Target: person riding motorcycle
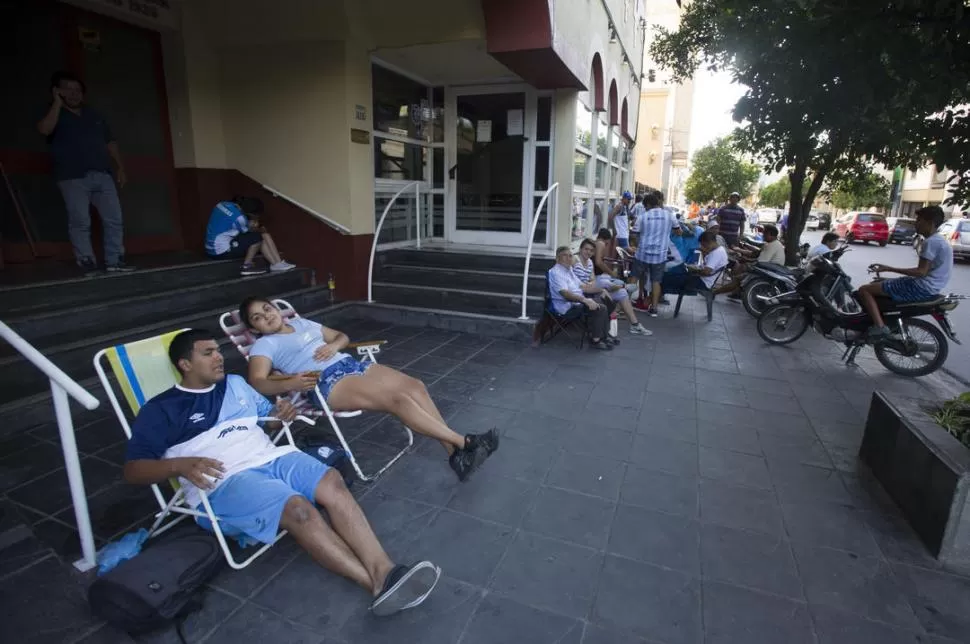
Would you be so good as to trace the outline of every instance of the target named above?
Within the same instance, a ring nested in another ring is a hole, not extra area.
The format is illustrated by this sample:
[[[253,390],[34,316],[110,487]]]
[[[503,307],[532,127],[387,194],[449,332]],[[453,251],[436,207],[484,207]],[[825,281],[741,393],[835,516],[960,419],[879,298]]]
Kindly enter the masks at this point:
[[[916,211],[916,231],[926,238],[919,250],[919,262],[916,268],[899,268],[873,263],[868,269],[874,273],[889,272],[898,273],[904,277],[874,281],[859,288],[858,294],[863,306],[873,321],[873,326],[868,333],[869,339],[874,342],[887,338],[891,332],[885,324],[876,297],[889,297],[894,302],[913,302],[929,300],[941,293],[949,281],[953,263],[952,247],[938,231],[945,218],[942,208],[938,206],[928,206]]]

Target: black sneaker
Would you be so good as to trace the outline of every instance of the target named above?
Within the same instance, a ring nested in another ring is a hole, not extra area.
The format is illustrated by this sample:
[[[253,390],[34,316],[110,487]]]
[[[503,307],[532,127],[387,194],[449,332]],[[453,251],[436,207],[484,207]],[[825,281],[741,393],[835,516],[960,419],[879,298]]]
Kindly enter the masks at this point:
[[[77,261],[79,268],[85,277],[93,277],[101,273],[100,272],[97,263],[93,258],[84,258]]]
[[[497,450],[499,443],[499,432],[494,428],[482,434],[470,434],[466,436],[466,449],[476,449],[480,446],[484,447],[488,457]]]
[[[596,341],[590,340],[589,344],[590,348],[597,350],[604,351],[609,351],[613,349],[612,345],[603,340]]]
[[[124,273],[135,271],[137,269],[133,266],[128,265],[124,262],[123,258],[119,258],[115,263],[107,265],[105,269],[109,272]]]
[[[456,449],[449,458],[449,464],[462,483],[482,464],[488,455],[485,445],[480,444],[473,448],[469,446],[461,449]]]
[[[607,335],[605,339],[606,342],[614,346],[618,346],[619,345],[621,341],[617,338],[609,335]]]

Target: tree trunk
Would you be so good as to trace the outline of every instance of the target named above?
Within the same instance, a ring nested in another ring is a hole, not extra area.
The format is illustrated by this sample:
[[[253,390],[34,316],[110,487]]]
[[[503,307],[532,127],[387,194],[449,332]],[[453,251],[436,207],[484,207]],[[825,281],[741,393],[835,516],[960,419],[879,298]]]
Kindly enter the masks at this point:
[[[796,161],[795,167],[789,173],[789,178],[791,185],[791,190],[789,200],[789,206],[788,221],[783,240],[786,252],[786,264],[792,266],[798,265],[797,253],[798,249],[798,242],[805,219],[802,213],[803,203],[803,192],[807,169],[807,164],[801,161]]]

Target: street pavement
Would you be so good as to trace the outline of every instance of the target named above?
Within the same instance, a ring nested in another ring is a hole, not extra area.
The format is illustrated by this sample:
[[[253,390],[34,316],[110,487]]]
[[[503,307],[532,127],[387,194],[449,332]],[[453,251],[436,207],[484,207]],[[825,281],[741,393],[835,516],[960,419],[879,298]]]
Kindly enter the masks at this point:
[[[912,246],[890,245],[882,248],[875,244],[855,244],[850,247],[851,251],[845,254],[840,263],[852,279],[853,285],[857,287],[871,280],[871,276],[867,272],[867,267],[875,262],[897,267],[915,267],[919,261]],[[958,345],[951,342],[949,355],[944,369],[970,386],[970,299],[961,303],[954,311],[949,314],[952,325],[963,344]],[[957,262],[954,266],[947,292],[970,295],[970,264]],[[824,232],[805,231],[802,236],[802,241],[815,245],[819,242]],[[884,274],[884,277],[893,277],[893,274]]]

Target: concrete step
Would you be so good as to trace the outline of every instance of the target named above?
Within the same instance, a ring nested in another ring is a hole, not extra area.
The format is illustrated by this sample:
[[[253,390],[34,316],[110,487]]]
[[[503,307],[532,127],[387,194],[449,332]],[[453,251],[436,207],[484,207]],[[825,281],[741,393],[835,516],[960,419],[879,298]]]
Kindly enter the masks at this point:
[[[238,276],[239,262],[234,260],[209,260],[178,265],[138,270],[132,273],[110,274],[92,278],[79,278],[0,288],[0,315],[5,318],[59,309],[75,304],[116,300],[158,290],[190,287],[230,279]]]
[[[164,311],[157,313],[151,321],[141,326],[130,326],[121,331],[95,335],[45,348],[44,354],[53,362],[75,380],[89,382],[94,375],[92,360],[96,352],[105,347],[155,335],[170,330],[186,327],[208,328],[219,338],[218,315],[238,305],[238,298],[223,304],[213,301],[183,315],[166,315]],[[47,378],[23,357],[16,354],[0,359],[0,435],[17,432],[17,428],[24,428],[50,420],[49,384]],[[256,292],[286,299],[301,311],[320,309],[330,304],[330,292],[324,287],[315,286],[288,290],[267,288]],[[275,286],[274,280],[266,280],[262,286]],[[38,417],[46,420],[36,421]]]
[[[514,272],[490,271],[479,269],[465,269],[424,266],[413,266],[405,264],[386,264],[381,267],[375,280],[385,283],[434,287],[442,287],[508,293],[521,293],[522,285],[522,274]],[[545,288],[545,274],[530,272],[527,294],[543,297]]]
[[[477,269],[517,273],[521,276],[524,266],[524,256],[475,254],[447,251],[406,249],[394,249],[379,253],[376,265],[391,264],[442,268]],[[529,273],[545,273],[554,263],[554,259],[532,256]]]
[[[374,299],[380,303],[432,309],[517,318],[521,313],[521,293],[510,292],[506,293],[434,286],[434,287],[383,282],[374,282]],[[543,297],[529,295],[527,303],[527,315],[536,318],[541,314],[543,306]]]
[[[40,349],[83,340],[89,336],[110,334],[145,325],[162,319],[180,316],[215,307],[232,308],[248,295],[271,295],[279,292],[293,290],[310,284],[311,272],[307,269],[296,269],[283,273],[271,273],[247,278],[233,277],[229,280],[206,283],[190,287],[178,287],[160,291],[148,290],[145,294],[117,300],[100,301],[37,313],[8,317],[4,320],[24,338]],[[13,348],[6,346],[0,347],[0,356],[9,357],[14,354]]]

